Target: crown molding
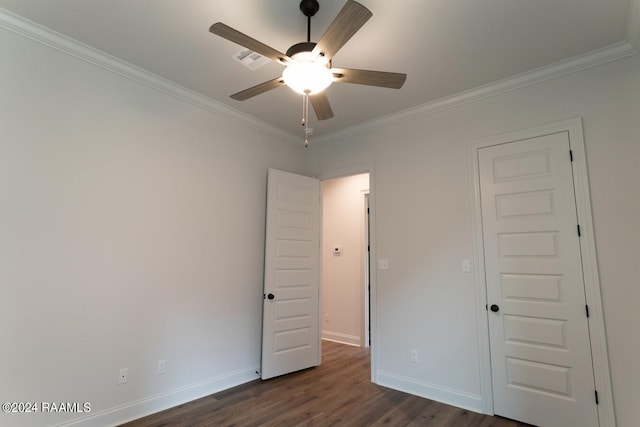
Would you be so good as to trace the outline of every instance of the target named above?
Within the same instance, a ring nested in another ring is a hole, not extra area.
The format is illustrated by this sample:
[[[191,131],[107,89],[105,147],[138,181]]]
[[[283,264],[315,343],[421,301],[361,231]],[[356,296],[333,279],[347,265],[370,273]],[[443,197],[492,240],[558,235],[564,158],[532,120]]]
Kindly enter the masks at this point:
[[[628,16],[626,35],[626,40],[636,51],[640,52],[640,0],[630,0]]]
[[[339,142],[342,139],[373,131],[377,129],[392,126],[402,122],[431,115],[500,94],[529,86],[555,78],[580,71],[637,54],[638,52],[630,43],[625,41],[581,55],[495,82],[424,104],[340,130],[315,137],[313,147]],[[640,4],[640,0],[633,0],[636,4]]]
[[[21,36],[108,71],[190,104],[208,111],[219,116],[239,123],[298,147],[300,138],[279,128],[180,85],[120,59],[64,35],[56,32],[0,7],[0,28]]]
[[[434,114],[500,94],[532,85],[551,79],[637,54],[640,50],[640,0],[630,0],[630,4],[625,41],[521,74],[395,113],[350,127],[315,137],[310,149],[339,141],[352,136],[373,131],[377,129],[394,125],[401,122]],[[299,137],[263,121],[120,59],[49,29],[0,7],[0,27],[14,33],[88,63],[225,118],[249,127],[299,148]]]

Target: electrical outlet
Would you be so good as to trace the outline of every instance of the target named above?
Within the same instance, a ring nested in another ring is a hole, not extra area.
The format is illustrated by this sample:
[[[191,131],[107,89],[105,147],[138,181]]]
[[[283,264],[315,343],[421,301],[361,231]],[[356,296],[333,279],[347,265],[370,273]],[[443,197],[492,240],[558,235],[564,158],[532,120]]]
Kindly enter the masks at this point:
[[[157,372],[160,376],[160,374],[165,374],[166,372],[166,360],[159,360],[158,363],[157,368]]]
[[[326,313],[325,316],[325,323],[329,323],[330,322],[330,318],[329,313]]]
[[[121,368],[119,371],[118,384],[123,384],[127,383],[128,379],[128,368]]]
[[[462,271],[465,272],[470,272],[471,270],[470,260],[468,259],[463,259],[462,262]]]
[[[418,351],[415,349],[411,349],[410,352],[410,358],[411,362],[418,362]]]

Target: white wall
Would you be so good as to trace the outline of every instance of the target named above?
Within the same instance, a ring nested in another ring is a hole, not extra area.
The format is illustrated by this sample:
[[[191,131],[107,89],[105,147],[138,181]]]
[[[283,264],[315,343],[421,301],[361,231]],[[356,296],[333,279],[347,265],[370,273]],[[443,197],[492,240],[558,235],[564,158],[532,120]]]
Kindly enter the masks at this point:
[[[313,174],[371,161],[375,166],[376,234],[377,258],[389,258],[390,270],[377,271],[377,320],[373,346],[377,359],[377,375],[380,382],[462,406],[478,409],[480,394],[476,310],[485,310],[475,303],[473,275],[461,272],[461,259],[472,258],[472,196],[468,158],[468,142],[481,138],[580,116],[583,120],[588,169],[616,416],[619,426],[636,426],[640,417],[640,370],[637,363],[640,350],[639,313],[637,305],[640,300],[640,262],[640,194],[638,190],[640,175],[640,55],[492,97],[449,110],[362,133],[331,144],[316,144],[307,155]],[[419,363],[410,363],[408,351],[411,347],[419,350]]]
[[[12,33],[0,29],[0,295],[0,401],[90,402],[91,414],[0,414],[0,425],[51,425],[88,415],[103,415],[92,424],[103,425],[193,398],[258,377],[260,350],[266,178],[268,166],[300,173],[303,152],[258,131],[176,99]],[[116,385],[119,368],[129,368],[128,384]],[[158,359],[167,359],[167,374],[156,375]]]
[[[360,174],[351,176],[327,180],[322,182],[322,210],[322,239],[323,243],[322,264],[322,337],[347,344],[364,346],[364,316],[365,310],[364,281],[365,243],[364,196],[369,188],[369,174]],[[339,255],[333,253],[333,246],[339,246],[343,249]]]

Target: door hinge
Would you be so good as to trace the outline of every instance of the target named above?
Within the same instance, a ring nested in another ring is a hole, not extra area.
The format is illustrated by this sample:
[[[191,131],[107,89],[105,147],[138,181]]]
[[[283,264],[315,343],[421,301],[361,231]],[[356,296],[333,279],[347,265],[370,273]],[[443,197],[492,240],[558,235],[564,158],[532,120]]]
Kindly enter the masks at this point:
[[[581,229],[579,224],[578,223],[577,228],[578,237],[581,237]]]
[[[370,252],[370,245],[367,245],[367,251]]]
[[[597,406],[599,404],[598,391],[596,390],[594,390],[595,394],[595,402]]]
[[[586,315],[587,318],[591,317],[590,316],[589,310],[589,306],[587,305],[585,305]]]
[[[574,158],[573,157],[573,153],[571,149],[569,152],[570,157],[570,161],[573,162]]]
[[[370,208],[367,208],[367,214],[371,213],[370,212]]]

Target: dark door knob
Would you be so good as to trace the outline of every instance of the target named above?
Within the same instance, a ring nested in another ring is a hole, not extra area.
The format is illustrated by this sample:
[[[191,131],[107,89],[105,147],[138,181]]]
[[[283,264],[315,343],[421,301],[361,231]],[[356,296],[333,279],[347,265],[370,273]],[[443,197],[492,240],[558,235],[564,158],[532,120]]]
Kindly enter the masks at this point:
[[[272,300],[276,297],[271,293],[270,292],[267,296],[267,298],[270,300]]]
[[[498,312],[500,309],[498,305],[494,304],[493,303],[490,307],[490,310],[493,312]]]

